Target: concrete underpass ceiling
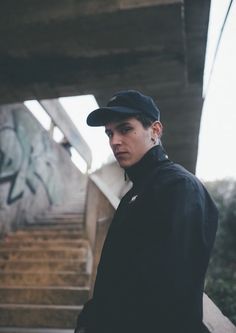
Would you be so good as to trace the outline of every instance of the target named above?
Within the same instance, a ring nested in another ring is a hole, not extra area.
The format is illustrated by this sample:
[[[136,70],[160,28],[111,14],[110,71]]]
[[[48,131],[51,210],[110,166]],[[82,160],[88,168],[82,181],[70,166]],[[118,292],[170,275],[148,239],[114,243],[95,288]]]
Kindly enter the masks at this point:
[[[202,84],[210,0],[188,0],[184,1],[170,0],[62,0],[47,1],[43,0],[10,0],[0,3],[0,103],[3,104],[23,101],[29,99],[44,99],[83,94],[93,94],[101,106],[117,90],[129,88],[139,89],[155,98],[162,112],[162,121],[165,127],[163,139],[164,144],[171,158],[181,163],[191,171],[195,170],[202,102]]]

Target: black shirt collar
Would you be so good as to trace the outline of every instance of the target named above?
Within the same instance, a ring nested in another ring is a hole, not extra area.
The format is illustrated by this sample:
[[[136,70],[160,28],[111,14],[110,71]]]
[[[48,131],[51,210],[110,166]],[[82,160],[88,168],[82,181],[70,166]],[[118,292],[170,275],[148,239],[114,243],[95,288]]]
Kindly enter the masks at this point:
[[[158,166],[161,162],[169,160],[168,159],[168,157],[165,151],[162,146],[158,145],[153,147],[142,157],[142,159],[135,164],[130,167],[125,169],[125,171],[129,178],[133,183],[135,185],[137,185],[143,182],[151,171],[153,170],[153,168]]]

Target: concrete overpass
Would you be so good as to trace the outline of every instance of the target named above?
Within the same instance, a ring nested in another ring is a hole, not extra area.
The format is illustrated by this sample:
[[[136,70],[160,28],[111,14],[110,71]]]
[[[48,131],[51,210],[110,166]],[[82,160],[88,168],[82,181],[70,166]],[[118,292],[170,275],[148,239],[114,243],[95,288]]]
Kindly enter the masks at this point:
[[[79,173],[68,158],[68,152],[51,139],[21,103],[27,99],[37,99],[48,112],[55,123],[60,126],[69,141],[90,161],[90,156],[83,141],[68,120],[56,99],[61,96],[84,94],[94,94],[100,104],[104,104],[114,91],[126,88],[139,89],[155,98],[162,112],[162,122],[166,126],[163,141],[171,158],[183,164],[190,170],[194,171],[197,154],[198,136],[202,103],[202,82],[209,12],[209,0],[85,0],[56,0],[52,1],[34,0],[9,0],[0,4],[0,181],[1,188],[0,227],[0,241],[1,252],[7,259],[1,258],[0,286],[2,298],[0,320],[0,332],[48,332],[47,326],[60,333],[59,325],[63,329],[73,327],[78,308],[72,306],[73,296],[66,305],[64,295],[59,312],[60,299],[54,295],[55,308],[48,304],[48,300],[53,294],[52,289],[67,291],[63,282],[79,285],[82,281],[75,271],[76,280],[70,280],[68,275],[64,281],[58,272],[66,269],[52,267],[52,256],[40,261],[42,248],[49,245],[53,248],[54,264],[59,264],[54,260],[58,246],[57,237],[65,242],[68,236],[77,237],[76,242],[69,240],[70,245],[89,244],[86,263],[81,272],[82,277],[85,271],[94,277],[102,245],[111,217],[124,190],[119,182],[109,186],[109,173],[105,167],[89,177]],[[204,320],[211,333],[235,333],[235,327],[205,295],[204,300]],[[81,306],[90,289],[90,284],[76,300],[74,305]],[[115,175],[112,180],[119,178],[120,168],[107,165]],[[32,243],[37,247],[18,250],[22,243],[27,246]],[[32,294],[26,293],[29,283],[33,287]],[[22,260],[24,265],[32,265],[24,275],[26,268],[21,266]],[[49,272],[55,279],[46,281]],[[39,297],[38,290],[48,291]],[[37,255],[32,261],[31,252]],[[111,188],[118,193],[109,193]],[[48,236],[54,237],[53,243]],[[12,297],[12,288],[16,296]],[[36,234],[37,243],[33,238]]]
[[[99,104],[104,104],[114,91],[127,88],[135,88],[153,96],[162,111],[162,121],[165,127],[163,141],[170,157],[194,172],[198,147],[198,136],[202,105],[202,83],[210,0],[88,0],[84,1],[66,0],[49,1],[35,0],[10,0],[1,3],[0,20],[0,104],[21,102],[27,99],[47,99],[80,94],[94,94]]]

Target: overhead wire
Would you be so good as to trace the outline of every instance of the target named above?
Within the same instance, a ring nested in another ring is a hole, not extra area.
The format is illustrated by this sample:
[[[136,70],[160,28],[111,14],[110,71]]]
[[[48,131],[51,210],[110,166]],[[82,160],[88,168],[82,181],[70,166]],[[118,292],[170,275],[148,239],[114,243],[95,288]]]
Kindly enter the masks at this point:
[[[220,31],[216,46],[214,54],[209,76],[206,87],[204,90],[204,91],[203,95],[206,96],[210,83],[212,76],[216,61],[217,56],[219,49],[223,34],[226,24],[229,14],[233,4],[234,0],[231,0],[228,7],[223,23]]]

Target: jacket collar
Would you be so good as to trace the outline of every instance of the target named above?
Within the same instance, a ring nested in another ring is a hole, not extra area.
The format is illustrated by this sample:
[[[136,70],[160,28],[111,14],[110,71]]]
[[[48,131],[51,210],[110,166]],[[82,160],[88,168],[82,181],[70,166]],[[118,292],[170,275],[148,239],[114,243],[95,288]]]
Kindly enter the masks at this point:
[[[135,185],[137,185],[145,181],[150,172],[159,165],[163,163],[160,162],[167,161],[168,157],[163,147],[159,145],[152,147],[142,158],[142,159],[135,164],[130,167],[125,169],[125,171],[129,178],[133,183]]]

